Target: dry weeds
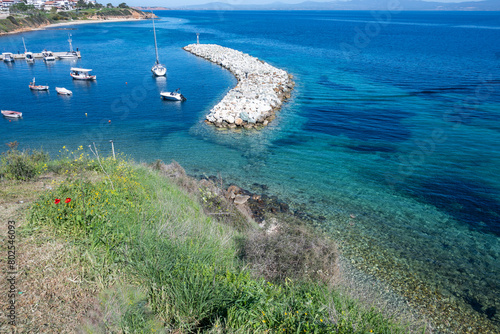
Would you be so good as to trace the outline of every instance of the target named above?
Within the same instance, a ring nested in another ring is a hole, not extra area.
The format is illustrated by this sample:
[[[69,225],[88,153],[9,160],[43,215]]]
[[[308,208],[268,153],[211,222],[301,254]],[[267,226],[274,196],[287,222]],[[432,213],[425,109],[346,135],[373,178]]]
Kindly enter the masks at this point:
[[[61,178],[51,175],[34,182],[0,181],[0,250],[2,254],[0,258],[0,264],[2,275],[0,286],[1,295],[0,300],[1,317],[0,332],[11,332],[14,328],[7,324],[4,312],[8,304],[6,275],[8,270],[6,261],[8,221],[13,219],[16,223],[16,262],[18,266],[16,284],[16,320],[18,333],[74,333],[90,311],[97,312],[99,303],[96,298],[97,294],[96,287],[92,284],[83,280],[82,268],[76,263],[69,260],[73,258],[74,247],[70,243],[51,235],[46,231],[29,236],[24,233],[20,233],[20,228],[26,224],[26,215],[29,205],[44,191],[50,188],[52,180],[57,181]]]

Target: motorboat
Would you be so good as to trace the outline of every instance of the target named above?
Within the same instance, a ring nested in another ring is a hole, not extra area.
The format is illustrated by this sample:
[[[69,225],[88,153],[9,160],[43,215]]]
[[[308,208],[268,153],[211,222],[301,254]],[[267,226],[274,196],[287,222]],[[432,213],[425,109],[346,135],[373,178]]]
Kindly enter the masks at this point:
[[[45,50],[43,51],[42,52],[42,56],[45,62],[46,61],[55,61],[56,58],[55,57],[52,52],[53,51],[49,51]]]
[[[32,52],[28,52],[26,47],[24,37],[21,39],[23,40],[23,44],[25,51],[24,56],[25,54],[25,59],[27,63],[34,63],[35,61],[35,59]]]
[[[155,48],[156,60],[155,65],[151,68],[152,73],[156,76],[166,76],[167,70],[167,69],[164,65],[159,62],[158,51],[156,35],[156,32],[154,22],[154,15],[152,16],[153,26],[154,36]]]
[[[68,40],[70,48],[70,51],[66,52],[66,54],[57,56],[60,59],[67,59],[71,60],[78,59],[78,53],[72,49],[72,43],[71,34],[68,34]]]
[[[13,54],[9,52],[4,52],[6,53],[2,53],[4,63],[5,62],[14,62]]]
[[[58,94],[65,95],[72,95],[72,91],[69,90],[65,88],[61,87],[56,87],[55,90],[56,90]]]
[[[160,94],[162,99],[166,100],[175,101],[184,101],[187,99],[180,93],[180,89],[177,89],[173,92],[161,92]]]
[[[14,111],[6,110],[1,110],[1,114],[5,117],[10,118],[21,118],[23,113]]]
[[[71,72],[70,75],[74,78],[72,79],[81,80],[96,80],[96,75],[91,75],[88,73],[92,71],[92,69],[75,68],[71,68]]]
[[[47,91],[49,90],[49,86],[41,85],[36,85],[35,80],[35,78],[34,77],[32,83],[31,81],[29,87],[31,90],[40,91]]]

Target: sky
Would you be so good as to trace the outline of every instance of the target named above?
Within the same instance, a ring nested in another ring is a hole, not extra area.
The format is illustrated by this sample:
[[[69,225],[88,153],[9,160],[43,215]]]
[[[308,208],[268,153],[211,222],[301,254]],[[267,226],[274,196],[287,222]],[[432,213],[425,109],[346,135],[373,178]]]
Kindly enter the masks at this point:
[[[212,2],[222,2],[230,4],[238,5],[249,4],[267,4],[275,2],[292,3],[301,3],[307,0],[185,0],[181,1],[177,0],[132,0],[115,1],[103,0],[98,0],[99,3],[105,4],[110,2],[114,5],[118,5],[119,3],[126,2],[130,6],[151,6],[174,7],[178,7],[184,5],[191,5],[204,4]],[[457,2],[474,1],[476,0],[427,0],[430,1],[448,3],[453,2]],[[318,2],[330,2],[333,0],[312,0]]]

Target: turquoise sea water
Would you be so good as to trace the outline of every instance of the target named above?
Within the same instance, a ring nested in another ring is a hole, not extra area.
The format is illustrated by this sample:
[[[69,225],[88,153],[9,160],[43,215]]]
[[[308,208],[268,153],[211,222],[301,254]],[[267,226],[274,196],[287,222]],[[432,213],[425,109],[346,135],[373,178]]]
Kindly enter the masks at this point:
[[[188,12],[166,11],[155,13],[163,18],[157,24],[160,60],[168,66],[168,79],[154,79],[149,72],[154,60],[152,23],[148,21],[77,25],[74,30],[47,30],[0,37],[0,52],[23,50],[21,36],[30,51],[66,51],[68,31],[73,35],[73,45],[83,53],[80,61],[67,61],[0,64],[0,108],[22,111],[25,117],[17,122],[0,119],[0,143],[18,140],[22,147],[43,148],[57,155],[62,146],[75,149],[93,142],[109,152],[111,138],[117,149],[141,161],[176,160],[192,175],[216,175],[256,192],[267,186],[264,192],[290,202],[293,210],[304,211],[317,218],[315,222],[344,243],[344,251],[354,264],[404,290],[438,293],[441,303],[470,319],[470,315],[500,329],[500,243],[500,119],[500,14],[496,12],[480,13],[456,12]],[[295,75],[296,87],[291,98],[268,128],[261,131],[221,132],[203,123],[204,116],[237,82],[228,71],[183,51],[182,47],[195,41],[198,32],[202,43],[215,43],[254,55]],[[72,81],[68,70],[73,66],[92,68],[98,79],[92,83]],[[180,88],[188,100],[182,104],[160,101],[159,91]],[[39,84],[51,85],[50,93],[32,93],[27,86],[34,76]],[[57,96],[55,86],[72,89],[72,97]]]

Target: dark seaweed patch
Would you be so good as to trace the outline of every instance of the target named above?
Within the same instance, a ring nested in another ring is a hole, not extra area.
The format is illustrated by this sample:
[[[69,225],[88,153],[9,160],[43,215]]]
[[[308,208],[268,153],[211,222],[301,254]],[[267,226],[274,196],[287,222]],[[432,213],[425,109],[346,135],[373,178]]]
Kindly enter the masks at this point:
[[[326,75],[322,75],[319,80],[318,83],[323,86],[337,90],[348,91],[356,91],[356,88],[346,85],[337,83],[330,81],[328,77]]]
[[[433,178],[424,183],[412,194],[419,199],[431,204],[444,211],[457,220],[468,224],[471,228],[500,236],[500,202],[491,195],[499,191],[485,185],[458,178]]]
[[[309,119],[305,126],[306,130],[314,132],[319,132],[337,136],[344,135],[350,138],[365,141],[376,141],[399,142],[407,140],[411,137],[411,133],[409,129],[401,123],[401,120],[412,115],[411,112],[397,110],[363,109],[358,110],[338,108],[333,106],[324,106],[322,107],[310,107],[306,109]]]
[[[346,147],[351,150],[359,152],[372,153],[380,152],[387,153],[393,153],[397,151],[397,149],[393,147],[387,146],[382,146],[362,145],[347,145]]]
[[[418,91],[410,92],[409,95],[413,96],[430,95],[435,94],[450,93],[461,93],[472,90],[470,86],[460,86],[452,87],[436,88],[426,89]]]

